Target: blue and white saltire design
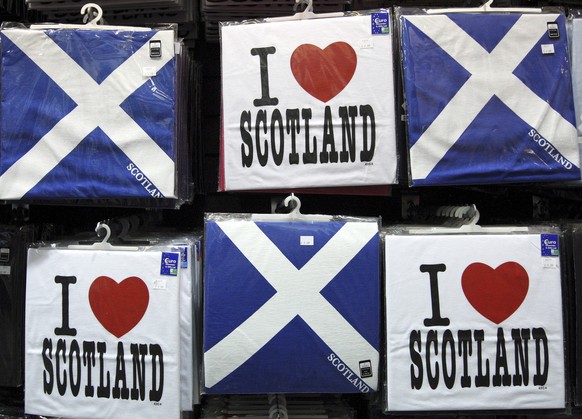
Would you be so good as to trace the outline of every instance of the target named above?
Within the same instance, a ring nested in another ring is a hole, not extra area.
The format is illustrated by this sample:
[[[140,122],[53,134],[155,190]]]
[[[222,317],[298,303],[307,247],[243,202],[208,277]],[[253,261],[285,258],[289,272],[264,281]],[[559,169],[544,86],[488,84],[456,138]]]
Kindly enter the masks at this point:
[[[175,81],[176,71],[174,47],[175,35],[172,30],[119,31],[58,29],[54,30],[6,29],[1,32],[1,83],[2,87],[0,141],[0,199],[61,198],[175,197]],[[161,41],[162,57],[150,57],[150,41]]]
[[[574,180],[580,178],[579,163],[564,15],[558,14],[488,14],[471,14],[405,15],[401,17],[403,66],[408,117],[408,139],[411,179],[413,185],[464,184]],[[549,25],[558,32],[558,37],[549,34]]]
[[[377,222],[258,222],[239,220],[207,221],[205,239],[204,365],[206,393],[227,393],[322,392],[345,393],[376,391],[378,382],[379,338],[379,243]]]

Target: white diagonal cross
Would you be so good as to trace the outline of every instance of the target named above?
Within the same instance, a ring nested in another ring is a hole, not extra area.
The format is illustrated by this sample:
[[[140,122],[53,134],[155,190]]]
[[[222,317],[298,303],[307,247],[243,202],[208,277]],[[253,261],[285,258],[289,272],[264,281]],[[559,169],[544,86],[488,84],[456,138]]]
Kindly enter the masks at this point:
[[[234,371],[250,358],[267,343],[296,316],[300,316],[346,365],[356,374],[359,370],[359,362],[366,359],[376,366],[379,358],[378,351],[363,338],[319,292],[337,275],[378,232],[377,224],[373,223],[346,223],[299,271],[253,222],[216,222],[220,228],[258,271],[276,290],[276,294],[239,326],[204,354],[206,368],[205,385],[210,388]],[[372,389],[377,389],[377,376],[361,379]],[[357,293],[357,283],[353,290]]]
[[[416,142],[410,149],[410,157],[413,179],[425,179],[494,95],[503,102],[519,117],[546,138],[560,143],[560,153],[575,165],[579,167],[579,156],[576,141],[576,128],[542,99],[533,92],[517,77],[512,73],[547,31],[547,22],[555,21],[559,14],[522,15],[490,54],[446,15],[416,16],[406,16],[406,19],[424,33],[471,74],[469,78]]]
[[[121,103],[149,79],[143,75],[144,67],[148,67],[157,72],[174,57],[174,40],[172,31],[159,31],[150,40],[162,40],[163,51],[161,59],[149,59],[149,46],[147,42],[99,84],[49,37],[41,31],[15,29],[2,32],[63,90],[77,105],[71,112],[64,117],[0,177],[0,189],[4,199],[20,199],[45,176],[91,132],[98,127],[113,141],[156,187],[165,196],[174,196],[174,177],[167,174],[174,173],[175,163],[136,122],[120,107]]]

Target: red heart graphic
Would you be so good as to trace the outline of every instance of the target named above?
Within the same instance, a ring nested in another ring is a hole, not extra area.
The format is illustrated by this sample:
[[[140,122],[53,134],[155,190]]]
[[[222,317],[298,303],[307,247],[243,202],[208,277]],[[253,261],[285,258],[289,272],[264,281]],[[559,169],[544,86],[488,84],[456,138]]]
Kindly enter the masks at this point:
[[[124,335],[134,328],[141,320],[148,306],[149,300],[149,292],[147,286],[141,278],[133,276],[125,279],[119,283],[115,282],[112,278],[105,276],[100,276],[94,280],[89,290],[89,300],[91,308],[96,318],[103,326],[107,330],[118,338]]]
[[[292,72],[299,85],[307,92],[314,97],[325,103],[341,92],[347,85],[354,75],[357,63],[357,57],[353,48],[345,42],[335,42],[323,49],[311,44],[303,44],[296,48],[291,57],[290,63]]]
[[[463,291],[468,301],[481,315],[497,324],[501,323],[514,313],[522,303],[527,295],[529,284],[528,274],[522,266],[515,262],[507,262],[494,269],[484,263],[473,263],[466,268],[462,275],[462,285]]]

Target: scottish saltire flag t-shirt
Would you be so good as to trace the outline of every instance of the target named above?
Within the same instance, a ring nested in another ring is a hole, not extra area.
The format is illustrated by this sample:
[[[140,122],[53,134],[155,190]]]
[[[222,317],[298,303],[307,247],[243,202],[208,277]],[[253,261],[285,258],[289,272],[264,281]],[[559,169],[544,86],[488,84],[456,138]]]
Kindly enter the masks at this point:
[[[0,140],[0,199],[46,198],[175,197],[175,75],[174,30],[121,31],[103,30],[46,30],[9,29],[1,31],[1,80],[2,86]]]
[[[405,15],[401,16],[403,66],[408,119],[408,139],[411,179],[413,185],[471,184],[573,180],[580,178],[579,161],[564,15],[559,14],[484,13],[475,14]]]
[[[207,222],[205,235],[204,372],[206,392],[215,394],[228,393],[326,392],[335,393],[368,393],[376,390],[378,385],[379,337],[379,249],[378,226],[376,222],[261,222],[232,220]]]

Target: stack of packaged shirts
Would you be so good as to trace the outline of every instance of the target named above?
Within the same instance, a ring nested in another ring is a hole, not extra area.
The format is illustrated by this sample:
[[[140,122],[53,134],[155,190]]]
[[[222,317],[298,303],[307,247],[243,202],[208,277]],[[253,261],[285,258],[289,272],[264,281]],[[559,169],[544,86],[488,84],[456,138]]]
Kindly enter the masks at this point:
[[[351,419],[356,418],[354,410],[344,401],[336,395],[292,395],[273,394],[269,395],[207,396],[202,407],[201,419],[224,418],[263,418],[267,417],[274,418],[331,419]]]
[[[24,304],[26,265],[26,249],[28,244],[35,239],[34,226],[19,227],[7,225],[0,225],[0,371],[0,387],[17,387],[23,384],[24,361],[23,357],[24,351],[23,345],[24,339]]]
[[[577,129],[578,141],[578,145],[582,155],[582,67],[582,10],[571,10],[572,18],[569,22],[571,23],[569,34],[569,44],[571,55],[572,79],[574,101],[575,117],[575,125]]]
[[[40,15],[36,12],[30,11],[26,5],[22,1],[18,0],[2,0],[0,3],[0,22],[7,21],[37,21]]]
[[[86,418],[134,417],[139,418],[179,418],[182,411],[192,410],[194,391],[194,371],[192,303],[192,265],[185,259],[192,256],[192,244],[179,238],[178,242],[154,240],[151,246],[130,248],[101,243],[90,245],[59,246],[31,248],[28,255],[26,304],[26,375],[25,412],[31,414]]]
[[[386,299],[387,406],[389,411],[496,410],[527,409],[564,409],[566,405],[566,388],[562,287],[559,231],[543,227],[517,228],[509,227],[495,230],[433,229],[429,228],[388,232],[385,239]]]
[[[325,221],[260,221],[248,215],[209,214],[205,224],[204,316],[204,385],[207,394],[328,393],[369,393],[377,390],[379,373],[379,243],[377,219],[329,219]]]
[[[202,238],[200,237],[195,241],[193,262],[195,266],[193,269],[193,300],[192,304],[193,312],[193,324],[194,328],[193,337],[195,345],[193,352],[194,357],[193,362],[194,383],[192,400],[195,405],[201,405],[203,359],[203,318],[202,314],[203,300],[203,265]]]
[[[582,322],[579,320],[582,309],[582,290],[580,287],[582,276],[582,224],[569,224],[564,227],[567,245],[566,259],[568,263],[569,270],[567,273],[569,280],[564,289],[567,294],[569,306],[569,331],[575,338],[568,342],[568,347],[570,350],[570,378],[573,390],[572,394],[573,396],[572,402],[574,406],[582,406],[582,350]]]
[[[299,188],[368,187],[397,183],[397,166],[392,39],[391,16],[386,10],[315,19],[295,20],[268,20],[254,24],[225,24],[221,26],[222,105],[220,180],[219,187],[223,191],[276,189],[290,191]]]
[[[192,405],[197,405],[201,404],[200,373],[202,362],[202,243],[201,234],[184,234],[173,232],[162,232],[158,229],[157,231],[144,231],[137,234],[132,234],[129,242],[136,240],[140,242],[149,242],[148,249],[164,249],[173,252],[180,252],[180,264],[181,268],[180,275],[180,301],[181,365],[181,372],[182,392],[181,399],[182,411],[188,411],[192,409]]]
[[[429,13],[425,10],[398,9],[400,16],[404,84],[407,116],[410,180],[413,186],[523,182],[566,181],[580,179],[579,158],[573,105],[571,77],[564,15],[560,12],[524,13]]]
[[[0,199],[11,200],[116,199],[187,200],[190,187],[190,171],[183,167],[187,157],[181,155],[188,152],[182,130],[177,130],[183,123],[186,93],[181,83],[190,72],[181,70],[186,66],[180,44],[176,39],[175,27],[153,28],[115,28],[90,25],[74,29],[41,25],[35,29],[5,26],[0,33],[2,48],[0,67],[2,83],[0,150]]]

